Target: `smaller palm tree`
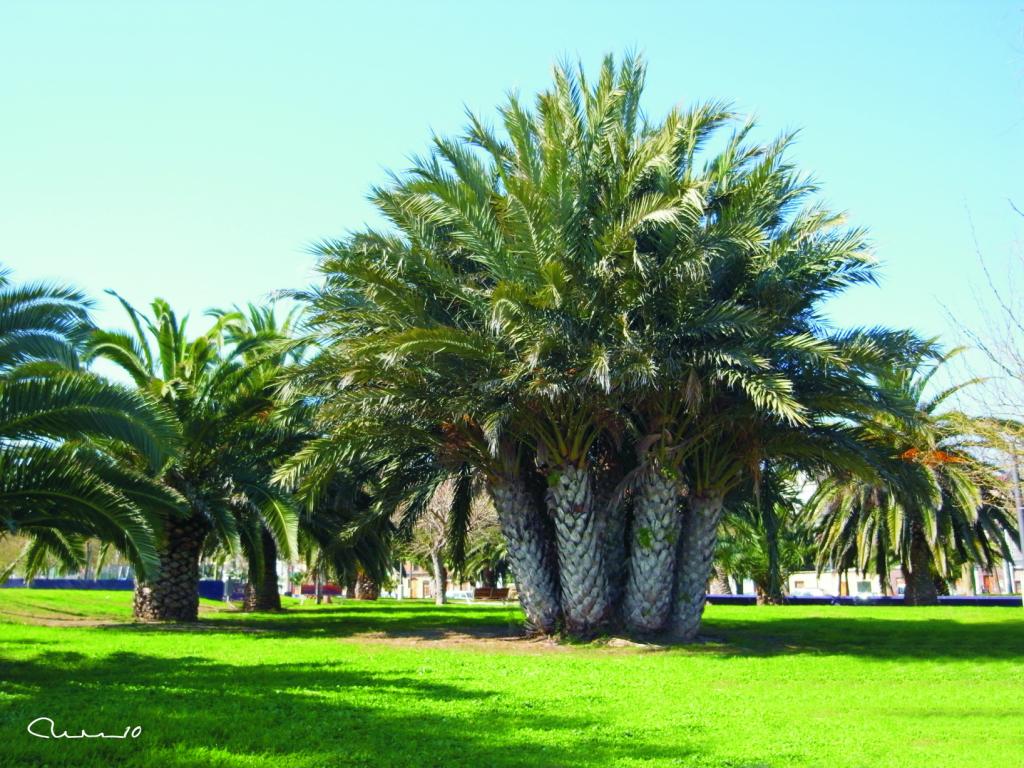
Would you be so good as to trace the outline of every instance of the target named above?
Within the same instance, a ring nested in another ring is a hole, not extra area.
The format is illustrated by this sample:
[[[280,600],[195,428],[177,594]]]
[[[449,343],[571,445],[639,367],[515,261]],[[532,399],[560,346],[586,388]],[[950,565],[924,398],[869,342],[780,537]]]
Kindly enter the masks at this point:
[[[260,339],[228,346],[224,336],[233,323],[241,327],[241,318],[233,313],[220,315],[209,330],[189,340],[186,331],[188,317],[179,319],[167,302],[155,299],[148,317],[117,296],[127,314],[133,331],[95,330],[89,341],[89,358],[106,358],[123,369],[133,380],[140,393],[162,402],[178,423],[183,438],[179,455],[162,469],[161,480],[187,500],[188,514],[181,518],[164,520],[158,546],[160,568],[153,579],[137,583],[135,609],[137,617],[195,621],[198,613],[198,567],[201,554],[219,545],[236,548],[241,530],[259,532],[257,526],[244,524],[246,516],[258,518],[271,534],[279,550],[287,556],[294,547],[296,513],[289,497],[271,482],[271,454],[280,435],[274,419],[279,369],[273,358],[277,350],[260,355]]]
[[[905,578],[905,602],[916,605],[936,603],[943,580],[954,576],[963,563],[976,563],[990,568],[1009,555],[1007,536],[1016,530],[1010,513],[994,501],[1003,485],[997,469],[982,457],[993,445],[985,435],[990,431],[988,423],[946,406],[955,395],[978,381],[971,380],[929,395],[929,385],[945,363],[960,351],[954,350],[931,361],[923,355],[913,359],[909,365],[880,377],[879,388],[893,399],[902,398],[917,405],[907,419],[879,413],[858,426],[859,439],[876,456],[872,466],[859,473],[840,473],[824,478],[806,508],[818,530],[818,567],[831,563],[840,570],[852,568],[887,581],[891,563],[899,564]]]
[[[802,513],[795,473],[788,469],[773,468],[765,471],[757,488],[750,486],[741,489],[727,500],[728,512],[725,517],[716,550],[716,572],[731,574],[739,580],[745,577],[753,580],[758,601],[762,604],[781,604],[784,600],[788,575],[796,570],[813,567],[814,553],[813,532],[807,524]]]

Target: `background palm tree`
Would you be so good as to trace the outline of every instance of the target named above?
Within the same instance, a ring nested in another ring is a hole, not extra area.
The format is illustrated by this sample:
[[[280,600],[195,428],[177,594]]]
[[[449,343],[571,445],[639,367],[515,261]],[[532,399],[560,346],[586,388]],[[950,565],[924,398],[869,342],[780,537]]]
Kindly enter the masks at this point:
[[[203,550],[215,547],[207,537],[231,547],[237,546],[240,512],[257,515],[283,554],[293,551],[296,516],[289,497],[272,484],[265,448],[273,442],[277,366],[257,354],[261,340],[243,341],[226,350],[223,332],[238,317],[232,314],[220,315],[208,331],[190,340],[186,334],[187,317],[180,320],[166,302],[158,298],[151,303],[151,316],[144,315],[119,297],[134,332],[95,330],[89,343],[90,359],[105,358],[120,366],[133,380],[139,391],[164,403],[176,419],[182,434],[182,452],[162,470],[161,480],[187,500],[188,516],[165,520],[157,549],[161,564],[155,576],[136,584],[135,615],[142,618],[196,621],[198,609],[198,563]]]
[[[991,424],[946,406],[954,395],[975,383],[974,379],[931,394],[928,387],[945,362],[957,353],[957,349],[931,362],[922,356],[880,378],[879,387],[916,405],[909,418],[897,418],[881,413],[859,423],[860,440],[873,449],[878,459],[863,472],[837,473],[824,477],[806,509],[818,528],[819,543],[818,568],[831,561],[838,570],[852,569],[876,574],[887,583],[891,564],[899,564],[905,580],[905,603],[915,605],[936,604],[941,580],[956,576],[965,562],[990,567],[1010,555],[1006,536],[1016,531],[1012,517],[998,501],[1008,497],[997,468],[986,461],[983,453],[996,447],[988,437]]]
[[[279,320],[274,302],[261,305],[251,303],[244,308],[235,307],[232,311],[214,310],[207,313],[222,324],[224,339],[247,366],[257,367],[273,389],[273,418],[267,418],[267,413],[249,421],[234,442],[234,450],[241,454],[233,463],[237,466],[247,465],[246,474],[260,478],[261,484],[271,477],[282,461],[296,451],[304,440],[310,438],[311,414],[299,393],[288,386],[288,378],[292,369],[306,354],[306,345],[294,337],[301,317],[301,307],[295,306]],[[277,564],[280,555],[274,535],[264,520],[259,506],[247,494],[232,495],[232,508],[238,521],[239,543],[247,562],[248,574],[243,605],[247,611],[272,611],[281,609]]]
[[[310,504],[305,507],[298,527],[298,550],[317,586],[332,580],[347,587],[347,594],[365,599],[376,599],[379,585],[387,582],[393,562],[394,527],[389,517],[373,514],[372,484],[369,477],[360,472],[336,472]]]
[[[502,535],[496,509],[488,497],[478,497],[474,502],[474,511],[467,536],[465,561],[461,568],[457,570],[463,578],[472,582],[479,582],[482,587],[497,587],[500,580],[507,584],[516,579],[511,572],[506,541]]]
[[[149,398],[84,371],[78,354],[91,328],[86,297],[74,289],[46,284],[12,285],[6,271],[0,271],[0,494],[3,523],[1,536],[18,533],[30,539],[23,558],[14,563],[31,575],[53,558],[68,570],[84,564],[86,540],[93,537],[118,547],[141,574],[153,570],[157,561],[154,532],[156,511],[171,520],[181,511],[181,497],[153,480],[177,450],[178,434],[171,415]]]
[[[794,571],[813,567],[815,551],[814,532],[806,522],[798,495],[800,490],[795,473],[784,467],[777,467],[763,473],[758,486],[739,489],[733,498],[727,499],[727,510],[716,550],[716,562],[724,573],[731,575],[741,584],[744,578],[749,578],[754,582],[758,603],[781,604],[785,598],[788,575]]]

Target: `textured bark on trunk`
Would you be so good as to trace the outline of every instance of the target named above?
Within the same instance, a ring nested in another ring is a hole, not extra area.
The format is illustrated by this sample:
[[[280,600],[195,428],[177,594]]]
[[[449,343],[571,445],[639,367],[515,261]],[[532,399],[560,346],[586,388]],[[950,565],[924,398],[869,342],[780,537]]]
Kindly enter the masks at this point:
[[[728,595],[733,595],[731,586],[727,575],[721,567],[714,567],[709,589],[709,594]]]
[[[555,633],[560,617],[558,586],[554,559],[536,503],[523,482],[516,478],[506,478],[489,484],[489,491],[496,508],[501,529],[507,545],[508,555],[516,586],[529,629],[550,634]]]
[[[246,586],[244,607],[244,611],[281,611],[281,606],[277,570],[277,548],[273,538],[267,530],[263,529],[261,533],[262,562],[250,561],[248,571],[249,578]]]
[[[669,636],[678,641],[690,641],[696,637],[705,605],[707,587],[712,570],[718,525],[722,510],[723,498],[718,495],[700,497],[691,497],[689,507],[684,514],[678,556],[676,586],[671,616],[668,625]]]
[[[611,617],[612,610],[605,562],[604,535],[595,512],[588,470],[571,465],[565,465],[553,471],[549,479],[548,506],[555,523],[563,619],[568,633],[581,637],[589,637],[600,631]]]
[[[209,531],[207,523],[201,518],[193,516],[185,519],[175,519],[167,522],[164,539],[158,546],[159,570],[150,581],[136,583],[133,605],[134,616],[139,619],[197,622],[199,599],[198,593],[199,561],[203,543]]]
[[[784,596],[774,594],[768,589],[767,585],[755,585],[756,605],[780,605],[784,604]]]
[[[626,589],[623,607],[623,617],[629,630],[638,633],[652,633],[662,630],[670,614],[680,527],[679,501],[681,494],[680,484],[656,465],[650,465],[641,477],[634,504],[634,515]]]
[[[379,597],[379,585],[364,573],[360,573],[357,577],[356,583],[355,594],[356,599],[363,600],[377,600]]]
[[[447,575],[446,569],[439,554],[435,552],[431,554],[434,588],[434,601],[436,605],[444,605],[446,601]]]
[[[914,521],[911,525],[911,538],[909,572],[905,577],[906,583],[904,598],[904,605],[938,605],[938,595],[931,567],[931,553],[924,531],[923,524]]]

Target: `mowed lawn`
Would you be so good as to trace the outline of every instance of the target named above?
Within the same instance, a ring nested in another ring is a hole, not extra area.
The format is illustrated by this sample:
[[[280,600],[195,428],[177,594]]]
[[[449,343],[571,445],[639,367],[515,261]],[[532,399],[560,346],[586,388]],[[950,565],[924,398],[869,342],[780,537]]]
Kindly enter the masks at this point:
[[[710,607],[706,624],[707,642],[687,648],[654,650],[603,643],[573,647],[509,638],[519,627],[519,612],[513,607],[382,601],[291,608],[281,615],[244,615],[209,603],[197,627],[132,624],[129,593],[0,589],[0,764],[22,766],[401,766],[407,768],[438,766],[800,766],[859,767],[1024,766],[1024,610],[1008,608]],[[25,732],[29,721],[42,715],[54,719],[58,731],[119,734],[138,724],[143,733],[135,740],[40,740]]]

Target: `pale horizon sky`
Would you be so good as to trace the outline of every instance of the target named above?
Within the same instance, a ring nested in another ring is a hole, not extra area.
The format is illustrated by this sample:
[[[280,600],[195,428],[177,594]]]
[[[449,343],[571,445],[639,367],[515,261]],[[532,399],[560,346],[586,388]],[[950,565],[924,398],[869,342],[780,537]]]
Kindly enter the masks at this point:
[[[652,117],[697,99],[729,99],[741,112],[758,115],[762,137],[801,128],[792,158],[823,185],[822,199],[868,229],[882,267],[880,288],[859,289],[828,307],[837,325],[887,323],[954,340],[943,306],[970,325],[980,318],[971,287],[983,285],[971,228],[995,276],[1002,275],[1019,252],[1024,223],[1010,208],[1011,199],[1024,209],[1024,2],[786,3],[515,3],[344,3],[50,2],[7,1],[0,6],[0,92],[5,120],[0,150],[0,259],[19,281],[47,278],[79,285],[98,301],[97,322],[123,326],[123,317],[102,289],[114,288],[140,306],[158,294],[199,320],[205,309],[261,300],[274,290],[306,286],[314,277],[308,244],[356,229],[374,218],[366,191],[426,147],[432,130],[448,134],[462,127],[465,106],[488,116],[510,88],[527,96],[548,85],[552,63],[568,56],[594,69],[605,52],[642,51],[650,67],[644,108]]]

